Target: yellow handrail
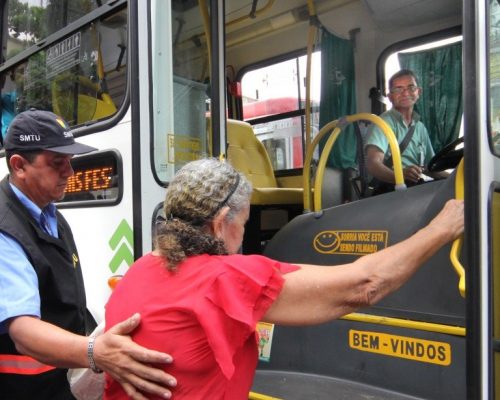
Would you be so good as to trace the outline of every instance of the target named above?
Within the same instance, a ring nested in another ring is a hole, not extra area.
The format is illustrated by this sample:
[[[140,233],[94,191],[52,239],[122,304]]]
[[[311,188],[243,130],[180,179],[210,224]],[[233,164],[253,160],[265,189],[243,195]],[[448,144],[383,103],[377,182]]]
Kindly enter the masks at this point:
[[[459,282],[458,286],[461,296],[465,298],[466,289],[465,282],[465,270],[459,260],[459,257],[461,250],[463,242],[463,234],[453,242],[450,253],[450,259],[453,266],[459,277]],[[459,164],[456,171],[455,184],[455,195],[456,199],[460,200],[464,200],[464,173],[463,158]]]
[[[203,23],[206,40],[207,52],[207,60],[209,69],[208,76],[211,76],[211,39],[210,22],[210,18],[208,10],[206,0],[198,0],[199,8]],[[201,76],[201,80],[203,81],[204,76]]]
[[[395,190],[406,190],[406,185],[404,180],[401,156],[397,139],[389,125],[381,118],[376,115],[368,113],[360,113],[349,116],[345,116],[346,120],[350,123],[362,120],[366,120],[371,122],[378,126],[386,137],[391,151],[394,169],[395,179]]]
[[[411,320],[400,318],[391,317],[359,313],[351,313],[339,318],[340,319],[373,324],[411,329],[416,330],[461,336],[465,336],[466,332],[466,327],[447,325],[427,322]]]
[[[340,132],[347,124],[363,120],[369,121],[378,126],[386,137],[391,151],[393,162],[395,178],[395,190],[402,190],[407,189],[404,180],[401,157],[398,141],[390,127],[381,117],[368,113],[357,113],[331,122],[325,125],[319,132],[311,144],[307,149],[304,164],[303,180],[304,192],[304,211],[316,211],[321,209],[321,185],[323,181],[323,175],[328,155]],[[314,203],[312,209],[310,199],[311,195],[310,186],[310,166],[315,148],[324,135],[331,131],[332,135],[328,140],[321,154],[317,171],[314,189]],[[337,128],[339,128],[339,132],[335,133]]]
[[[100,89],[107,89],[107,87],[102,87],[105,80],[105,73],[101,47],[98,30],[97,32],[95,26],[92,26],[91,31],[93,32],[92,39],[93,37],[94,46],[97,47],[98,54],[97,59],[97,73],[99,80],[99,84],[96,86]],[[102,90],[101,95],[102,100],[108,105],[109,110],[113,113],[117,111],[116,107],[109,93]],[[87,87],[91,87],[89,84]]]
[[[310,145],[306,147],[307,151],[305,156],[303,172],[304,207],[304,211],[311,211],[311,203],[310,172],[310,168],[314,151],[319,142],[327,132],[333,131],[337,123],[337,119],[333,121],[331,121],[322,127]]]
[[[205,0],[199,1],[202,18],[203,18],[204,32],[195,35],[181,41],[179,44],[180,46],[189,42],[193,42],[194,39],[198,39],[200,40],[205,37],[206,44],[210,42],[209,34],[210,32],[206,27],[210,22],[208,8]],[[227,28],[233,25],[235,25],[248,19],[256,18],[269,11],[273,6],[276,0],[268,0],[268,3],[263,6],[259,9],[256,9],[254,13],[248,15],[244,15],[233,20],[226,22],[225,27]],[[207,44],[207,49],[211,48]],[[210,53],[209,49],[207,53]]]
[[[341,132],[341,128],[337,126],[333,131],[326,143],[321,154],[319,161],[314,184],[314,206],[313,210],[318,211],[322,209],[322,191],[324,174],[326,167],[327,160],[331,150],[338,137]]]
[[[316,17],[316,12],[313,0],[308,0],[308,8],[310,20],[309,22],[307,46],[306,75],[306,87],[305,110],[305,145],[307,149],[311,141],[311,94],[310,96],[311,88],[311,84],[310,86],[312,71],[312,53],[315,39],[317,31],[317,27],[314,21]]]
[[[248,399],[251,400],[282,400],[279,398],[273,397],[258,393],[254,392],[250,392],[249,395]]]
[[[255,18],[261,14],[270,10],[273,5],[275,1],[276,0],[268,0],[268,3],[260,8],[260,9],[255,10],[254,15],[245,15],[241,17],[237,18],[226,23],[226,27],[239,23],[248,19],[249,18]]]

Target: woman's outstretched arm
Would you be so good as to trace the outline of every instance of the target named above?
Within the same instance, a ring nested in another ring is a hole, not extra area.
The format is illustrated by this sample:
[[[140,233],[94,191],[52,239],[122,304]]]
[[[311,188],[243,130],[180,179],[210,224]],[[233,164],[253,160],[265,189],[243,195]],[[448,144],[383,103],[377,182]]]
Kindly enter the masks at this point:
[[[299,270],[284,275],[285,283],[280,295],[270,308],[263,319],[269,322],[288,325],[304,325],[317,324],[338,318],[359,308],[372,305],[399,288],[430,258],[442,247],[459,236],[464,230],[463,201],[449,200],[438,215],[426,226],[407,239],[376,253],[361,257],[353,263],[330,267],[310,265],[301,265]]]

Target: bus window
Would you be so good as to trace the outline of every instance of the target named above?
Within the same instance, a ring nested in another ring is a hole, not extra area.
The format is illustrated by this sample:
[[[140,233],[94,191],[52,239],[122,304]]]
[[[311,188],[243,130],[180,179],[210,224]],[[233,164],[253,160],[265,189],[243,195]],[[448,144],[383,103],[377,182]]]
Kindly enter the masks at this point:
[[[306,91],[305,87],[306,67],[306,56],[302,55],[280,62],[251,70],[245,73],[242,78],[243,112],[243,119],[253,125],[254,132],[265,147],[275,170],[283,170],[301,168],[303,164],[305,128],[304,123]],[[321,57],[320,52],[314,52],[312,63],[311,98],[313,107],[312,122],[313,126],[312,133],[317,132],[319,116],[317,105],[320,98],[320,73]]]
[[[63,28],[99,7],[108,0],[101,1],[77,0],[61,0],[56,2],[48,0],[31,1],[23,0],[8,0],[6,10],[8,25],[7,35],[8,34],[6,52],[3,57],[7,60],[53,33]]]
[[[490,80],[490,133],[492,148],[492,150],[495,154],[500,156],[500,6],[497,1],[490,1],[490,27],[489,34]]]
[[[90,24],[78,26],[70,33],[64,30],[61,36],[53,38],[39,50],[34,46],[26,50],[26,57],[14,65],[8,66],[0,72],[2,108],[2,134],[4,135],[10,121],[14,115],[32,107],[52,111],[61,116],[72,126],[79,125],[106,118],[114,114],[123,102],[125,97],[127,69],[123,63],[126,46],[126,23],[127,19],[126,10],[123,9],[110,15],[105,15]],[[50,8],[41,8],[37,10],[46,18]],[[23,34],[30,36],[31,32],[27,26]],[[13,36],[8,36],[7,43],[13,42]],[[8,44],[6,48],[13,48],[14,44]],[[22,29],[14,25],[14,29]],[[17,20],[11,15],[13,21]]]
[[[196,3],[182,5],[175,2],[153,1],[151,5],[152,9],[152,53],[154,136],[154,163],[156,175],[161,182],[168,182],[176,171],[187,162],[206,156],[209,151],[207,128],[208,124],[207,116],[210,112],[210,86],[208,80],[209,73],[205,35],[200,12]],[[172,37],[172,42],[162,39]]]

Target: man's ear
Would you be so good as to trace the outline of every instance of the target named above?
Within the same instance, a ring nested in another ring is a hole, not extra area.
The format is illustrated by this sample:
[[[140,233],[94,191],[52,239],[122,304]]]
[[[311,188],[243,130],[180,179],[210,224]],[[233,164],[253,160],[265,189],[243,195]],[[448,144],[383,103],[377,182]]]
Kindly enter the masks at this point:
[[[24,172],[24,170],[25,166],[28,161],[21,156],[17,154],[13,154],[9,160],[9,163],[13,173]]]
[[[230,210],[229,206],[225,206],[219,211],[213,219],[211,223],[212,232],[215,237],[221,239],[223,236],[224,231],[226,223],[226,218]]]

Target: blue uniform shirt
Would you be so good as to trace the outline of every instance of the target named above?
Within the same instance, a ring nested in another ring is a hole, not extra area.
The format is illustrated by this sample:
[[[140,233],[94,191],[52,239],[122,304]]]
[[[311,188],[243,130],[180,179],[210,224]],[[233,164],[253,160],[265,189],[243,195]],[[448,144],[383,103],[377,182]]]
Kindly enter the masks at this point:
[[[6,325],[6,321],[11,318],[24,315],[36,316],[40,319],[40,299],[39,295],[37,275],[24,250],[16,239],[7,234],[0,232],[0,334],[6,333],[7,329]],[[58,236],[57,228],[56,209],[53,203],[50,204],[42,210],[18,189],[14,185],[10,184],[14,192],[19,199],[36,221],[38,221],[41,227],[54,237]]]
[[[402,155],[401,153],[402,166],[406,167],[411,165],[426,166],[434,155],[434,153],[428,132],[425,126],[420,120],[419,114],[413,112],[411,124],[416,126],[412,138]],[[379,115],[392,129],[395,134],[398,144],[402,142],[409,128],[405,123],[400,112],[393,108]],[[390,153],[388,142],[385,136],[377,126],[373,125],[370,130],[365,145],[373,145],[377,147],[384,153]]]

